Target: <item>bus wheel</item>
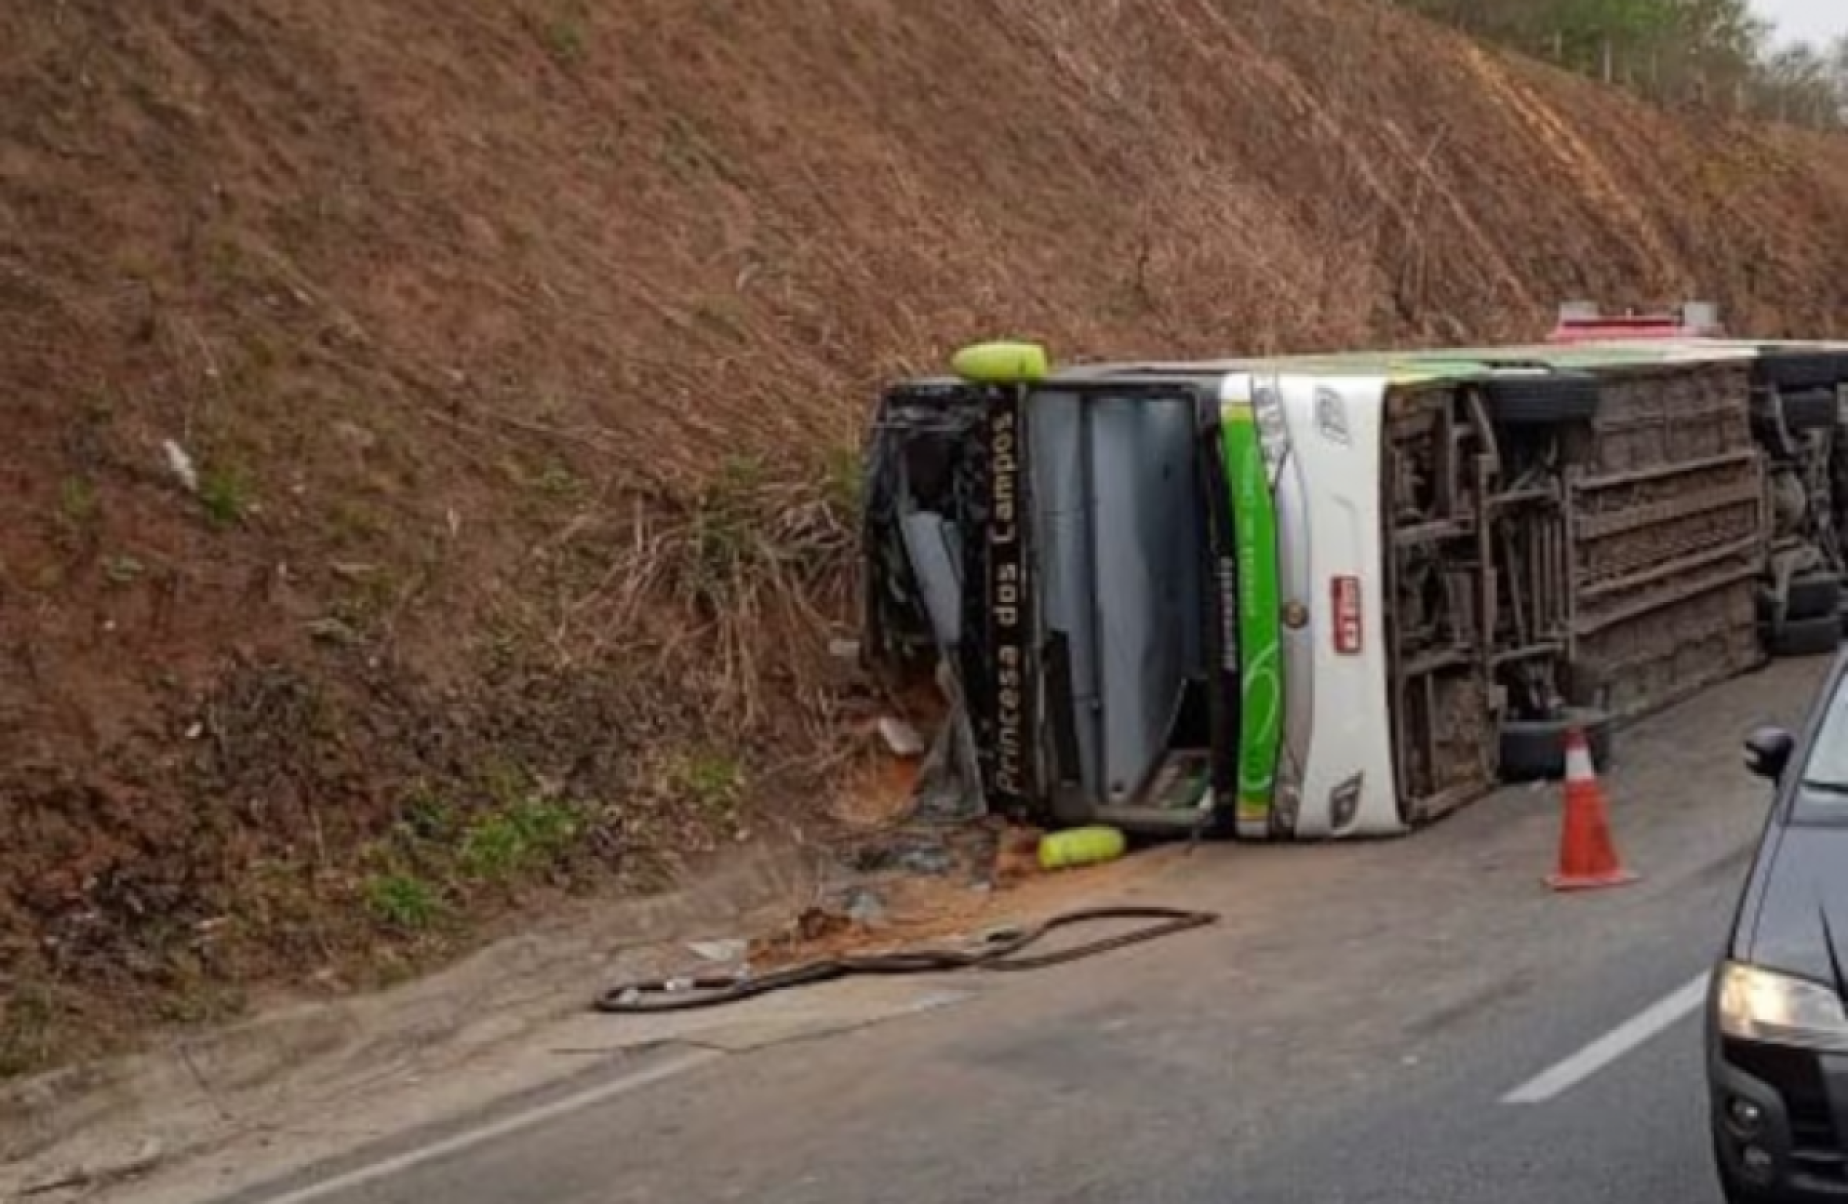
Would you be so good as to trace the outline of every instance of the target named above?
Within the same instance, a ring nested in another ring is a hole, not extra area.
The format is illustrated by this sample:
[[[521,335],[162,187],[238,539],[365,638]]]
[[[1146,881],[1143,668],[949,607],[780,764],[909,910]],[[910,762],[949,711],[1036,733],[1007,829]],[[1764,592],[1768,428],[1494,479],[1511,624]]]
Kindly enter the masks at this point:
[[[1840,381],[1848,380],[1848,355],[1837,352],[1786,351],[1778,347],[1761,348],[1759,356],[1753,363],[1753,375],[1757,383],[1776,387],[1783,390],[1833,389]]]
[[[1824,388],[1782,394],[1780,401],[1785,427],[1793,433],[1833,429],[1837,423],[1839,408],[1835,388]]]
[[[1565,771],[1565,745],[1567,733],[1575,727],[1584,732],[1595,768],[1603,770],[1612,758],[1613,722],[1608,712],[1593,708],[1564,708],[1556,718],[1541,720],[1504,720],[1500,729],[1500,775],[1504,781],[1519,782],[1563,778]]]
[[[1833,654],[1841,644],[1843,636],[1842,621],[1838,615],[1824,615],[1816,618],[1789,620],[1779,625],[1766,624],[1761,626],[1761,636],[1769,653],[1774,657],[1787,658],[1817,656]]]
[[[1841,576],[1828,572],[1808,572],[1790,579],[1781,617],[1786,621],[1810,619],[1839,614],[1843,608],[1844,593]],[[1765,622],[1773,625],[1779,617],[1778,599],[1774,588],[1764,587],[1757,592],[1758,617]]]
[[[1490,418],[1499,425],[1532,427],[1565,425],[1590,421],[1598,413],[1599,391],[1597,380],[1586,373],[1556,373],[1546,375],[1493,377],[1484,384],[1484,391]]]

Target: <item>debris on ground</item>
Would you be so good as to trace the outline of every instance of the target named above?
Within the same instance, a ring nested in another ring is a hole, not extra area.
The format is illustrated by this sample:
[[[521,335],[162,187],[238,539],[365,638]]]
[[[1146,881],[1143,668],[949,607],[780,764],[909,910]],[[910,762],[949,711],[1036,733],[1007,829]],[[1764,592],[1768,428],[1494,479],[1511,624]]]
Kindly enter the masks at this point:
[[[183,447],[171,438],[162,442],[163,455],[168,469],[187,492],[197,494],[200,487],[199,477],[193,459]]]
[[[1132,883],[1164,866],[1183,849],[1173,845],[1126,857],[1127,846],[1115,856],[1049,873],[1041,864],[1042,831],[989,818],[956,826],[900,822],[883,831],[859,835],[836,850],[817,897],[779,929],[751,941],[747,959],[755,975],[827,958],[889,951],[919,944],[981,940],[972,934],[1012,930],[1021,916],[1086,909],[1106,897],[1120,898]]]
[[[913,759],[923,756],[927,749],[927,744],[917,728],[904,720],[892,717],[883,717],[878,722],[879,733],[889,751],[895,756],[906,759]]]
[[[981,779],[975,741],[967,709],[957,702],[938,729],[919,771],[913,802],[913,815],[918,821],[951,824],[969,823],[988,813],[980,785]]]
[[[887,908],[877,893],[865,887],[854,887],[847,891],[843,910],[846,917],[857,927],[868,930],[875,930],[887,926]]]
[[[933,877],[947,877],[968,860],[966,852],[962,855],[941,832],[898,831],[889,836],[866,842],[851,852],[849,860],[854,871],[864,874],[900,872]],[[985,833],[968,834],[974,843],[985,845],[988,841]]]
[[[729,964],[743,960],[749,952],[749,941],[741,938],[692,942],[687,945],[688,950],[704,961],[719,964]]]

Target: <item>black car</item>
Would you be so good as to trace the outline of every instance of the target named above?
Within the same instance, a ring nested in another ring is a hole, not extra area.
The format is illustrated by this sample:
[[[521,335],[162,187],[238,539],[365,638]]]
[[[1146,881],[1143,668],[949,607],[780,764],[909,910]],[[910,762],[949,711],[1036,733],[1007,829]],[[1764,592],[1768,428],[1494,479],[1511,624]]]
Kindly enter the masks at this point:
[[[1775,798],[1709,999],[1707,1042],[1712,1131],[1719,1174],[1729,1202],[1848,1201],[1848,953],[1848,677],[1845,658],[1834,665],[1799,734],[1768,727],[1752,734],[1746,745],[1748,767],[1777,784]]]

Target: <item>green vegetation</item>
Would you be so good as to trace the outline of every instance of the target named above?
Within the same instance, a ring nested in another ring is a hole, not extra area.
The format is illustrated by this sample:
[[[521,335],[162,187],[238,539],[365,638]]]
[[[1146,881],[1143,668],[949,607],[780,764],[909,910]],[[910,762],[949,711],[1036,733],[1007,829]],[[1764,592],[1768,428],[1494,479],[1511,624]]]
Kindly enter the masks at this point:
[[[829,451],[822,466],[822,487],[823,501],[834,520],[848,530],[858,530],[864,495],[865,468],[858,448],[836,447]]]
[[[35,1071],[50,1060],[55,1044],[56,1009],[48,995],[28,981],[13,988],[0,1006],[0,1079]]]
[[[548,54],[562,66],[575,66],[586,58],[588,51],[588,38],[581,15],[575,12],[560,12],[542,24],[540,31],[541,40]]]
[[[101,503],[93,482],[87,477],[74,475],[64,479],[60,487],[59,502],[59,524],[71,535],[83,535],[93,531],[101,516]]]
[[[762,463],[754,458],[736,457],[729,459],[696,500],[691,521],[690,591],[699,602],[718,609],[736,601],[738,590],[751,578],[753,569],[765,567],[777,559],[777,552],[761,514],[765,475]]]
[[[572,846],[584,828],[578,809],[565,802],[530,797],[507,803],[477,818],[467,829],[459,845],[457,863],[465,875],[480,882],[501,883],[555,864]]]
[[[406,933],[417,933],[429,930],[442,918],[446,910],[440,890],[427,880],[407,872],[393,872],[368,878],[363,887],[363,897],[368,911],[379,923]]]
[[[145,565],[133,556],[122,554],[108,556],[103,563],[103,571],[106,579],[111,585],[123,586],[131,584],[142,577],[146,570]]]
[[[421,934],[437,928],[482,888],[499,888],[542,876],[562,865],[592,829],[588,810],[574,801],[548,796],[518,768],[492,765],[479,772],[473,788],[458,785],[445,792],[424,784],[414,787],[400,803],[398,820],[390,833],[370,850],[367,860],[374,869],[360,884],[360,898],[367,913],[379,926],[404,934]]]
[[[1733,114],[1747,114],[1822,128],[1840,128],[1848,114],[1848,37],[1825,49],[1800,43],[1775,45],[1771,26],[1755,15],[1750,0],[1399,0],[1405,6],[1483,38],[1633,90],[1654,100]]]
[[[231,464],[212,464],[199,477],[199,497],[209,521],[214,527],[225,529],[241,524],[251,510],[252,502],[249,482],[241,470]]]
[[[539,492],[548,497],[563,500],[577,498],[585,492],[585,483],[563,461],[553,460],[546,463],[532,483]]]
[[[731,816],[743,801],[746,778],[743,766],[735,756],[720,750],[704,749],[678,757],[671,765],[667,777],[669,789],[677,796],[692,802],[709,815],[720,818]]]

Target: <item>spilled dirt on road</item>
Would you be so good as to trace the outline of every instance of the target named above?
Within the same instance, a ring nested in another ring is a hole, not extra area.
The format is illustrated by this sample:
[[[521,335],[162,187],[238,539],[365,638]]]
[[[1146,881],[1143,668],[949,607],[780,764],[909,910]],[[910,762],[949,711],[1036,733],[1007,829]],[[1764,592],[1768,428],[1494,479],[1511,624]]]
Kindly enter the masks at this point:
[[[890,875],[851,887],[845,897],[799,910],[781,930],[761,934],[750,941],[750,962],[755,973],[849,955],[862,956],[933,949],[970,950],[978,946],[984,934],[1036,924],[1068,912],[1143,902],[1138,892],[1160,880],[1186,853],[1184,846],[1151,850],[1109,863],[1055,872],[1041,871],[1036,860],[1038,833],[1023,829],[997,830],[983,848],[990,855],[971,881],[958,874],[911,873]],[[1112,920],[1091,931],[1080,927],[1059,936],[1048,948],[1122,931],[1125,924]],[[863,918],[854,914],[861,900],[869,907]]]

